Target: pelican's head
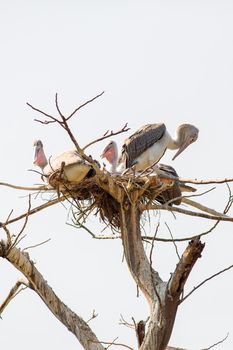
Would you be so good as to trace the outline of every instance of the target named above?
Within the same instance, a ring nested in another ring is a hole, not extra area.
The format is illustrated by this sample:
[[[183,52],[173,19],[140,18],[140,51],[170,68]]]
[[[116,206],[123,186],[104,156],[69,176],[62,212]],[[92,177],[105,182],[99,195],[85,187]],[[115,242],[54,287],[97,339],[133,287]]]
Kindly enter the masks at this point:
[[[44,168],[47,164],[47,159],[44,152],[43,148],[43,144],[42,144],[41,140],[37,140],[33,142],[34,151],[33,164],[37,165],[38,166],[43,170]]]
[[[117,145],[115,141],[111,141],[105,148],[102,153],[100,157],[102,158],[106,158],[110,164],[116,163],[118,159],[118,156]]]
[[[172,159],[173,160],[186,149],[189,145],[197,140],[199,131],[196,127],[190,124],[183,124],[179,126],[177,130],[177,143],[179,148],[178,150]]]

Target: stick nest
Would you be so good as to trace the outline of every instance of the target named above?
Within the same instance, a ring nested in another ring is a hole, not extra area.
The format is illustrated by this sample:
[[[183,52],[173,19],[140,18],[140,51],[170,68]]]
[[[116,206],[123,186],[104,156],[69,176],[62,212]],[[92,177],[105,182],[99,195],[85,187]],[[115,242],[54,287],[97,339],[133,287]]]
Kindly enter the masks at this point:
[[[151,176],[135,176],[131,174],[122,176],[115,176],[108,174],[97,175],[90,178],[86,179],[79,183],[71,183],[61,178],[61,176],[52,174],[52,177],[49,178],[49,184],[58,191],[72,200],[72,210],[75,220],[79,224],[83,224],[91,212],[99,216],[106,225],[110,225],[112,229],[118,230],[120,227],[120,204],[130,202],[147,204],[160,203],[165,203],[174,198],[179,197],[181,193],[177,181],[159,178],[157,175]],[[174,204],[180,204],[180,200],[175,200]]]

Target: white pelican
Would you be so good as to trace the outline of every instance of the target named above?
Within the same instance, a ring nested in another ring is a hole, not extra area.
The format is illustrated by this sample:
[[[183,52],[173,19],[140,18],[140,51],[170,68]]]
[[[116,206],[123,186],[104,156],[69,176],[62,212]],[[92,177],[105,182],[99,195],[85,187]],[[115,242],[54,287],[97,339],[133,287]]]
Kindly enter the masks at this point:
[[[62,163],[64,163],[63,174],[64,178],[70,182],[78,183],[86,177],[94,176],[95,172],[91,165],[79,155],[77,151],[73,150],[67,151],[57,156],[48,162],[44,152],[42,141],[38,140],[34,142],[34,159],[33,163],[41,168],[43,174],[47,177],[55,171],[61,169]]]
[[[121,172],[126,169],[133,166],[136,171],[141,171],[154,164],[158,163],[161,158],[167,149],[178,150],[172,159],[174,159],[186,149],[189,145],[197,140],[199,130],[194,126],[190,124],[183,124],[178,127],[176,133],[176,137],[172,138],[166,129],[165,124],[161,123],[157,124],[149,124],[142,127],[127,139],[125,141],[122,147],[120,158],[118,160],[118,152],[116,143],[112,141],[106,146],[100,158],[106,158],[111,165],[111,172]]]

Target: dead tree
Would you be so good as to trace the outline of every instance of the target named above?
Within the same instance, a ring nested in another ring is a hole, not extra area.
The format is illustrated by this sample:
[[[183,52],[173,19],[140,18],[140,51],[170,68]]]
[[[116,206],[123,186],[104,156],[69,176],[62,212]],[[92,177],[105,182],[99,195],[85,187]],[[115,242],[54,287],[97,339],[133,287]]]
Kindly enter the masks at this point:
[[[232,204],[231,192],[225,210],[222,214],[185,197],[181,196],[180,200],[191,206],[199,209],[199,211],[186,210],[176,206],[170,205],[178,198],[167,198],[168,192],[176,182],[177,187],[177,178],[147,173],[136,175],[132,173],[119,176],[114,176],[103,170],[84,152],[88,146],[111,136],[128,130],[126,125],[117,132],[109,131],[102,136],[81,148],[68,125],[70,118],[82,107],[101,95],[101,94],[79,107],[67,117],[62,114],[56,97],[56,106],[59,117],[54,117],[30,105],[35,110],[48,118],[43,121],[39,120],[42,124],[58,123],[65,129],[80,155],[91,163],[96,175],[75,185],[68,182],[64,177],[61,169],[53,173],[48,179],[48,184],[38,187],[27,188],[45,192],[53,190],[58,196],[47,203],[32,209],[29,197],[29,207],[27,212],[15,218],[8,217],[6,221],[1,223],[1,228],[6,232],[6,239],[0,242],[0,256],[8,261],[24,274],[25,279],[17,281],[0,308],[0,315],[9,302],[18,292],[27,287],[36,292],[54,315],[74,334],[85,350],[105,350],[105,344],[112,345],[120,345],[125,348],[132,349],[129,345],[116,343],[115,341],[111,343],[100,341],[85,321],[61,301],[37,269],[27,253],[18,247],[24,229],[30,216],[36,213],[62,201],[70,201],[77,225],[82,225],[82,219],[87,217],[95,210],[103,222],[110,226],[115,233],[115,237],[122,239],[124,254],[129,270],[138,287],[144,295],[149,305],[150,313],[148,323],[142,320],[134,324],[135,334],[138,340],[138,350],[148,350],[181,349],[168,346],[174,323],[179,306],[188,296],[183,296],[184,286],[194,265],[201,256],[204,246],[199,236],[190,237],[178,240],[190,240],[171,276],[168,281],[163,281],[153,265],[152,258],[145,253],[144,239],[150,240],[152,245],[151,253],[159,239],[156,235],[152,236],[143,236],[140,227],[141,218],[144,212],[167,210],[193,216],[201,217],[215,222],[213,228],[221,221],[228,221],[233,222],[233,218],[228,216],[227,212]],[[16,235],[12,235],[8,227],[12,222],[25,219],[22,230]],[[199,185],[208,182],[178,179],[180,188],[185,183],[195,183]],[[226,179],[219,181],[208,181],[216,183],[229,182],[233,179]],[[23,187],[0,183],[2,185],[13,187],[19,190]],[[172,243],[177,239],[171,238]]]

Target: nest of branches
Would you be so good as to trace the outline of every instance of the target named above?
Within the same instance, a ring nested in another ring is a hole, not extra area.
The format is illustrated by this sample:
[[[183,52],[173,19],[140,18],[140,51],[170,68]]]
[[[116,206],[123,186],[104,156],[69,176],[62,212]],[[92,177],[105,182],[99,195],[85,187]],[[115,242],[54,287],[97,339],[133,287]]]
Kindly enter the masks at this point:
[[[78,224],[83,224],[91,212],[98,215],[105,224],[110,225],[115,231],[120,228],[120,204],[130,202],[146,204],[160,203],[164,204],[177,197],[177,185],[179,192],[179,187],[177,181],[164,179],[160,179],[157,175],[151,176],[136,176],[132,174],[121,176],[115,176],[107,174],[98,175],[88,178],[77,184],[73,184],[61,178],[61,176],[52,176],[52,184],[49,178],[49,183],[56,189],[68,198],[71,199],[73,216]],[[179,204],[180,199],[176,199],[175,204]]]

